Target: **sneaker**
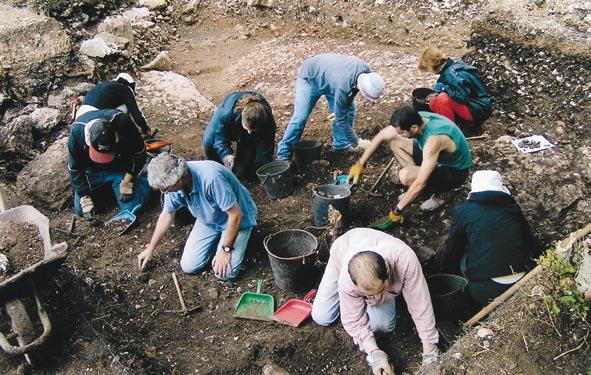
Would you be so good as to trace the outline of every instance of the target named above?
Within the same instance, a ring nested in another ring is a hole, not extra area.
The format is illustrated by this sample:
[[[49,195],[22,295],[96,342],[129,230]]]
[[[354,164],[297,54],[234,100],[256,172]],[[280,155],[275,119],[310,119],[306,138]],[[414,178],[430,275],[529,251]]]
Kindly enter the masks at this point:
[[[361,147],[357,146],[350,146],[346,148],[338,150],[333,148],[333,152],[340,154],[350,155],[351,154],[358,154],[363,153],[363,149]]]
[[[371,142],[370,140],[359,138],[358,143],[358,147],[359,147],[363,150],[367,149],[369,146]]]

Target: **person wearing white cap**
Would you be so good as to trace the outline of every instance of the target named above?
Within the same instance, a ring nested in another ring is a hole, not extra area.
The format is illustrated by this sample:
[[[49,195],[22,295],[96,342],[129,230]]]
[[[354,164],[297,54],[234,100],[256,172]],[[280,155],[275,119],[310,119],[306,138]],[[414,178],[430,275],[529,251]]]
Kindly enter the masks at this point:
[[[87,94],[76,112],[76,119],[88,112],[103,109],[117,109],[125,113],[129,114],[132,121],[145,134],[150,134],[151,130],[143,114],[138,105],[135,97],[136,91],[136,82],[128,73],[120,73],[115,79],[109,82],[105,82],[99,83],[90,90]]]
[[[277,155],[277,160],[287,160],[291,157],[294,144],[300,141],[307,120],[316,103],[321,96],[326,97],[331,114],[333,139],[332,147],[336,152],[345,153],[351,153],[362,152],[364,147],[370,142],[358,138],[353,129],[355,114],[354,98],[358,93],[371,102],[375,102],[382,96],[385,86],[384,79],[378,74],[371,71],[369,65],[357,57],[331,53],[326,53],[311,57],[304,61],[298,72],[296,86],[294,113],[278,146]]]
[[[541,250],[520,208],[504,185],[500,174],[493,170],[483,170],[474,172],[472,179],[471,190],[466,201],[455,208],[449,235],[443,257],[443,270],[452,273],[461,272],[469,281],[468,287],[470,295],[481,305],[485,305],[508,289],[521,278],[535,265],[533,258],[540,255]]]

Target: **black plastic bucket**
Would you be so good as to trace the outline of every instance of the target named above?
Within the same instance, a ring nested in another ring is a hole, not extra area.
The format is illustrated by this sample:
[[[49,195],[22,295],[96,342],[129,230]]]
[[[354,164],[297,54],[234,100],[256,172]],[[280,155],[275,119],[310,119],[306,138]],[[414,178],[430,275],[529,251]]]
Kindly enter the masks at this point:
[[[431,109],[426,101],[426,97],[431,94],[435,93],[434,89],[426,88],[417,88],[412,91],[412,100],[413,108],[417,111],[426,111],[431,112]]]
[[[288,229],[270,235],[265,238],[263,242],[265,248],[268,254],[273,274],[278,287],[285,291],[291,291],[296,292],[308,289],[314,280],[315,265],[318,243],[316,238],[307,231],[295,229]]]
[[[460,276],[451,274],[436,274],[426,278],[436,318],[438,321],[447,320],[458,320],[464,315],[467,299],[465,293],[468,282],[466,279]]]
[[[313,160],[317,160],[321,159],[322,142],[317,141],[302,141],[297,143],[293,145],[294,153],[294,157],[296,166],[300,171],[305,169]]]
[[[259,168],[256,173],[268,197],[272,199],[278,199],[283,198],[291,194],[293,191],[292,177],[290,169],[290,163],[286,161],[274,161]]]
[[[316,226],[321,227],[325,226],[329,224],[328,217],[328,206],[331,205],[342,214],[342,221],[345,225],[349,222],[350,200],[351,191],[348,185],[341,185],[329,184],[327,185],[321,185],[314,188],[313,199],[313,206],[314,222]]]

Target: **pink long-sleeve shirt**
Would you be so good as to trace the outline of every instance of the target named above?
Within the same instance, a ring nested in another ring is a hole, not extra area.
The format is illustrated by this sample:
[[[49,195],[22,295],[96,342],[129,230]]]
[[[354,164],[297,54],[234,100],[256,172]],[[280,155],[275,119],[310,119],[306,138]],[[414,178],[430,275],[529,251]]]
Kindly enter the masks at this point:
[[[378,349],[375,338],[370,326],[368,315],[366,311],[367,305],[377,305],[393,299],[402,292],[424,347],[437,344],[438,340],[434,314],[429,292],[419,261],[413,250],[402,241],[390,235],[376,230],[365,228],[357,228],[347,232],[336,240],[331,247],[330,256],[325,273],[329,274],[338,280],[338,290],[340,305],[341,320],[345,329],[360,349],[368,354],[372,351]],[[356,253],[367,250],[376,252],[382,256],[389,265],[391,271],[389,284],[379,298],[364,296],[353,283],[348,271],[348,262]]]

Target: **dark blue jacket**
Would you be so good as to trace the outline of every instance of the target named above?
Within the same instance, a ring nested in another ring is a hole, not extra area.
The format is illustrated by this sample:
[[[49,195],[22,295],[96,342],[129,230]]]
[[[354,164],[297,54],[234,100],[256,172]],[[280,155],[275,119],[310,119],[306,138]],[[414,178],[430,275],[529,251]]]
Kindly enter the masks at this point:
[[[145,165],[147,156],[143,139],[128,115],[118,110],[107,109],[88,112],[81,116],[72,124],[68,141],[68,167],[72,185],[75,192],[81,197],[89,194],[91,189],[86,176],[86,170],[108,170],[123,171],[137,176]],[[92,161],[89,155],[89,146],[85,143],[84,127],[94,120],[100,118],[105,119],[116,127],[117,139],[115,146],[117,157],[109,164],[99,164]]]
[[[256,145],[257,151],[260,155],[257,156],[257,164],[263,164],[272,161],[276,129],[276,125],[270,104],[263,96],[255,92],[240,91],[232,93],[225,97],[217,108],[204,133],[203,144],[207,155],[209,149],[213,148],[219,158],[220,162],[225,156],[232,154],[231,142],[245,142]],[[253,134],[249,135],[242,125],[241,112],[234,108],[238,100],[245,95],[254,95],[260,98],[266,112],[269,122],[266,126]]]
[[[122,105],[126,106],[127,112],[138,127],[145,131],[149,130],[146,120],[137,103],[134,92],[131,87],[125,84],[112,81],[114,82],[105,82],[97,84],[94,88],[90,90],[83,100],[82,105],[89,105],[99,109],[116,109]]]
[[[539,256],[540,249],[520,208],[511,196],[502,192],[494,191],[485,191],[471,194],[468,200],[455,208],[451,227],[444,255],[444,269],[448,271],[456,271],[461,259],[466,254],[466,267],[465,274],[471,280],[488,280],[494,277],[504,276],[528,270],[534,265],[533,258]]]
[[[476,124],[482,123],[491,115],[492,99],[478,76],[476,68],[461,61],[455,61],[449,58],[438,78],[437,83],[442,83],[444,86],[443,91],[447,93],[450,97],[458,102],[468,106]]]

